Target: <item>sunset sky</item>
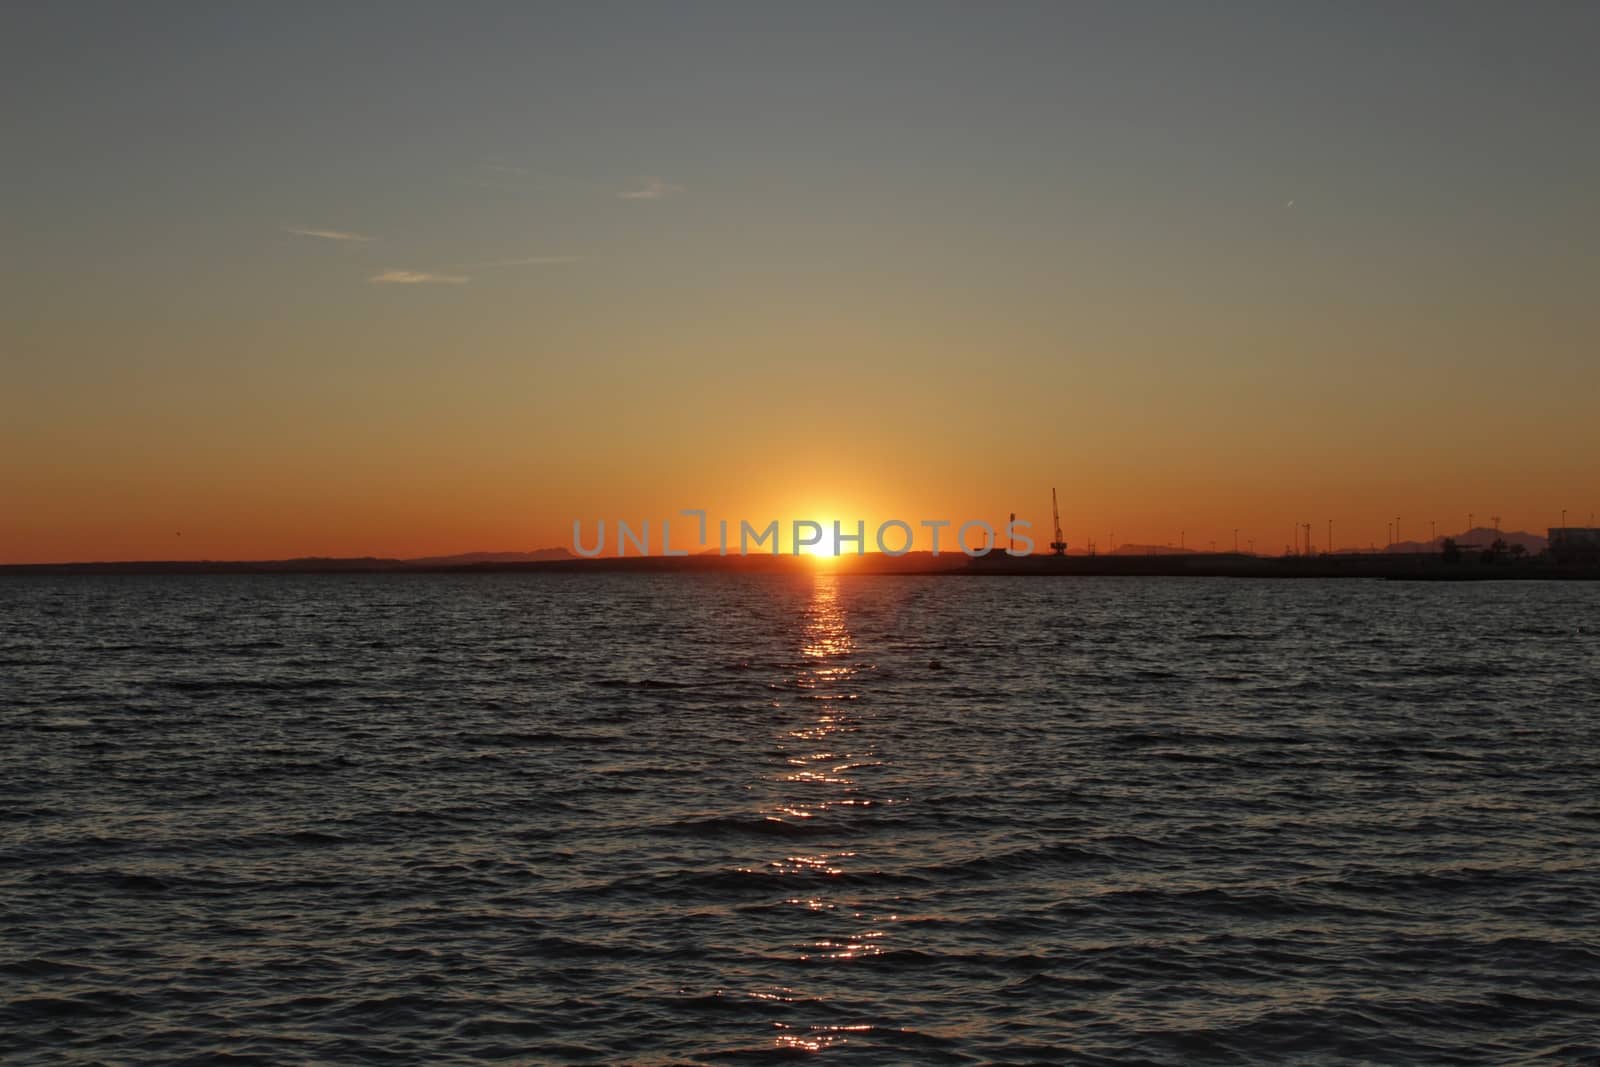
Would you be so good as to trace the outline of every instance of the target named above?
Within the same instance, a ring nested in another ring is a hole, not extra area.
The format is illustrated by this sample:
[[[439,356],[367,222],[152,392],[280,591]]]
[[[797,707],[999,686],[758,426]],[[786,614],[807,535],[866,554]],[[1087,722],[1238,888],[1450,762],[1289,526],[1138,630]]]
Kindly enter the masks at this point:
[[[1044,531],[1056,485],[1069,543],[1252,541],[1280,552],[1298,521],[1344,545],[1381,544],[1395,515],[1409,539],[1490,522],[1535,530],[1600,511],[1600,4],[873,5],[67,4],[0,9],[0,562],[425,554],[570,545],[573,519],[659,519],[693,506],[730,519],[1030,518]]]

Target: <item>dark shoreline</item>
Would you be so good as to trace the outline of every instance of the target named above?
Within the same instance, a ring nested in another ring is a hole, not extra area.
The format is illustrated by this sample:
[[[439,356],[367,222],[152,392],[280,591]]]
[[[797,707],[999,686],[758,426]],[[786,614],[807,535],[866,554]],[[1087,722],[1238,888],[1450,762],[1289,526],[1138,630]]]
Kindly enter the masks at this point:
[[[1483,562],[1477,552],[1468,552],[1462,560],[1449,564],[1436,554],[1356,554],[1304,557],[1262,557],[1228,553],[1142,555],[987,557],[969,560],[959,555],[916,553],[901,557],[874,555],[841,558],[826,564],[826,572],[846,574],[994,577],[1127,577],[1332,578],[1422,581],[1549,580],[1600,580],[1600,565],[1587,562],[1558,563],[1545,557]],[[818,563],[810,557],[697,555],[684,557],[636,557],[434,565],[379,558],[310,558],[269,561],[155,561],[0,564],[0,577],[35,576],[271,575],[601,573],[780,574],[818,572]]]

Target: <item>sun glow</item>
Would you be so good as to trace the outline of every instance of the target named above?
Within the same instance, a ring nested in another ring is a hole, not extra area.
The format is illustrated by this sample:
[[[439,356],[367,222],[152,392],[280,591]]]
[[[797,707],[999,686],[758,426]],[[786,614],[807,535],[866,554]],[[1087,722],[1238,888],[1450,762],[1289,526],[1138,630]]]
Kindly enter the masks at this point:
[[[821,534],[819,540],[814,544],[802,546],[802,553],[821,560],[831,560],[838,557],[838,545],[834,535],[833,519],[816,519],[817,524],[821,527]]]

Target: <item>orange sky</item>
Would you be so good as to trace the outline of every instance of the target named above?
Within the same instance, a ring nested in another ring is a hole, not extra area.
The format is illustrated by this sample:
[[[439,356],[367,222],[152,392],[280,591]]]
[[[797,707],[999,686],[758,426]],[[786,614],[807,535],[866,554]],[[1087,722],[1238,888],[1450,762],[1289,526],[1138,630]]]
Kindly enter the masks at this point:
[[[1490,523],[1535,531],[1600,510],[1596,271],[1600,146],[1591,133],[1595,74],[1572,10],[1530,22],[1510,9],[1424,25],[1376,9],[1270,20],[1063,10],[929,11],[915,36],[889,14],[697,12],[620,29],[575,10],[550,18],[332,14],[308,37],[266,11],[192,12],[182,32],[124,47],[131,12],[38,11],[6,41],[8,155],[0,297],[0,561],[401,556],[569,545],[573,519],[657,520],[693,506],[730,519],[1030,518],[1046,542],[1050,488],[1059,487],[1068,541],[1231,546],[1233,534],[1275,553],[1308,521],[1315,545],[1381,546],[1396,514],[1406,538]]]

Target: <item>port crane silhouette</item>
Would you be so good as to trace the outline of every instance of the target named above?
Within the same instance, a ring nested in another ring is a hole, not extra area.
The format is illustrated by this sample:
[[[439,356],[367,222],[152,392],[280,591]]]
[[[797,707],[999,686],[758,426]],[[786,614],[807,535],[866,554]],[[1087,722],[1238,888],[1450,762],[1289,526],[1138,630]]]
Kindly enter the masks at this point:
[[[1056,489],[1052,487],[1052,504],[1054,524],[1054,540],[1049,544],[1053,554],[1064,557],[1067,547],[1060,523],[1059,506],[1058,506]]]

